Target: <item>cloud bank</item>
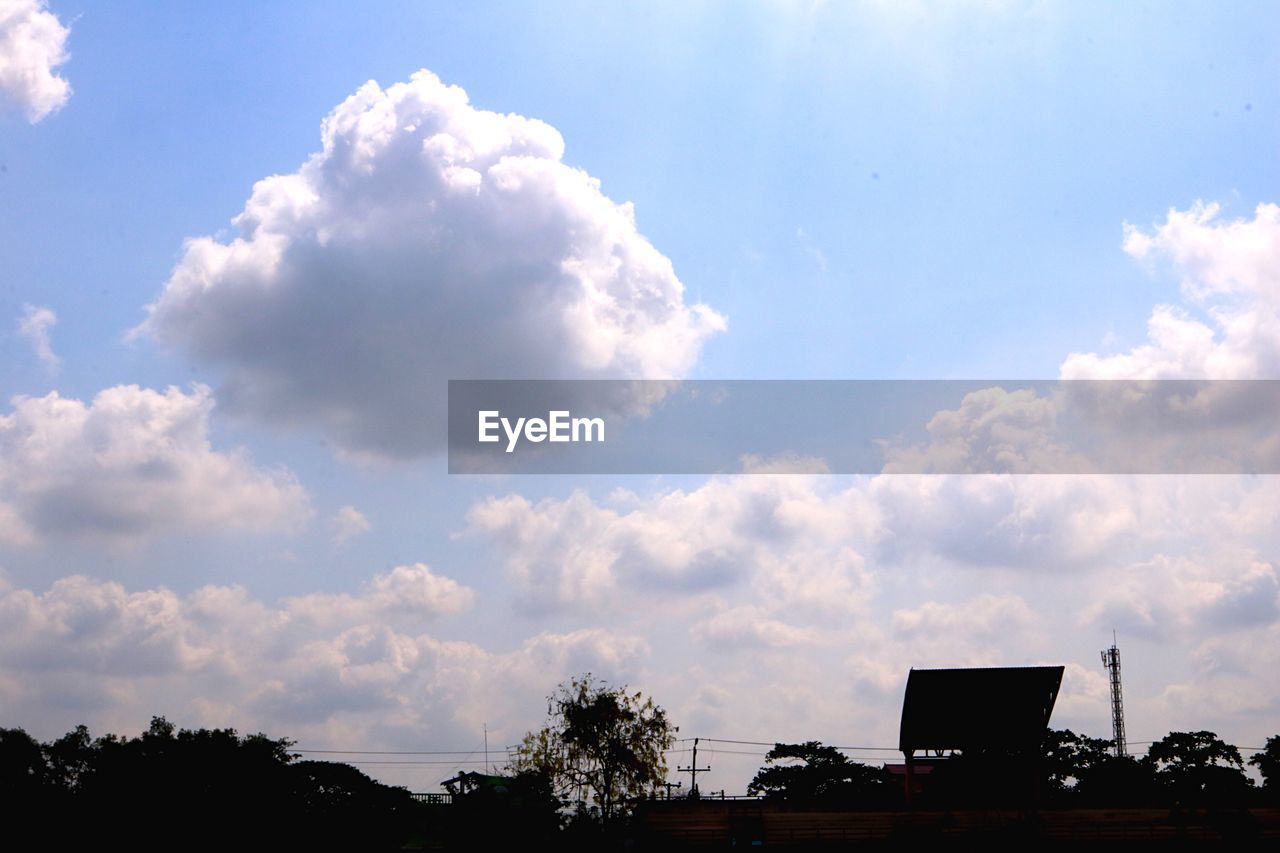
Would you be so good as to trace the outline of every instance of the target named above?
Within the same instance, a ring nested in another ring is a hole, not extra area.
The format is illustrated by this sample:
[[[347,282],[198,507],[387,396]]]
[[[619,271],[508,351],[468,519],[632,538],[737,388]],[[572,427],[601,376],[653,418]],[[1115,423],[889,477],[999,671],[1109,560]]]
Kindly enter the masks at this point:
[[[78,575],[62,578],[45,590],[18,589],[0,580],[0,703],[19,719],[38,720],[53,733],[84,721],[96,728],[132,731],[152,714],[165,713],[187,725],[212,725],[290,733],[313,745],[420,748],[425,744],[469,743],[485,713],[496,743],[513,743],[537,717],[550,684],[588,668],[608,677],[632,678],[649,647],[634,635],[597,629],[535,634],[509,651],[489,650],[470,642],[434,637],[439,620],[471,608],[474,591],[418,562],[377,575],[357,593],[314,593],[270,603],[254,598],[241,586],[205,586],[183,595],[161,586],[132,592],[116,582]]]
[[[242,450],[218,451],[211,447],[208,432],[213,401],[209,389],[198,385],[188,393],[172,387],[163,392],[131,386],[117,386],[101,391],[89,404],[52,393],[40,398],[15,397],[11,413],[0,416],[0,542],[32,543],[48,537],[76,536],[123,544],[170,532],[203,533],[232,528],[255,530],[291,529],[304,522],[310,512],[307,494],[288,472],[257,468]]]

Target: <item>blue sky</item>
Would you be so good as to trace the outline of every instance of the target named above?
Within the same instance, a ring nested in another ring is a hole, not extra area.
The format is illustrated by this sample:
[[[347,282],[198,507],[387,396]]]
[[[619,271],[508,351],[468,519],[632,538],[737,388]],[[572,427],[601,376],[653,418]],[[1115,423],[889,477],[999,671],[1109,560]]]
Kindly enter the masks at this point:
[[[673,264],[679,313],[703,303],[725,321],[689,345],[657,339],[656,349],[688,352],[685,376],[701,378],[1055,378],[1071,353],[1099,353],[1098,374],[1134,367],[1105,356],[1141,352],[1156,305],[1179,305],[1236,359],[1197,362],[1183,350],[1164,371],[1276,377],[1280,365],[1265,333],[1233,341],[1214,311],[1236,311],[1270,329],[1280,287],[1263,249],[1275,239],[1261,208],[1278,200],[1280,13],[1268,3],[706,3],[600,4],[48,3],[65,28],[67,100],[34,123],[29,92],[0,78],[0,306],[3,397],[91,399],[110,388],[208,385],[207,413],[189,399],[120,398],[121,410],[179,405],[192,425],[160,498],[142,500],[148,477],[104,463],[41,487],[30,445],[0,442],[0,503],[18,520],[0,554],[5,593],[33,627],[60,606],[46,594],[57,580],[82,574],[101,621],[41,635],[0,667],[2,721],[50,735],[77,723],[137,731],[154,712],[185,723],[261,727],[323,747],[469,749],[483,718],[509,742],[538,721],[541,694],[584,665],[651,690],[689,734],[754,739],[891,737],[907,665],[1077,661],[1061,712],[1092,735],[1107,734],[1095,656],[1113,626],[1134,639],[1136,731],[1157,737],[1175,725],[1217,726],[1241,744],[1276,730],[1280,694],[1249,704],[1202,697],[1261,668],[1238,651],[1277,636],[1273,485],[1264,481],[938,483],[887,478],[777,480],[451,477],[430,447],[384,457],[335,431],[320,402],[298,390],[296,417],[249,401],[234,374],[278,352],[218,349],[255,322],[257,339],[302,340],[314,317],[195,301],[182,322],[130,338],[186,262],[185,240],[228,242],[257,180],[296,172],[320,146],[321,121],[370,79],[385,92],[422,68],[466,92],[472,108],[539,119],[563,137],[563,163],[597,178],[604,199],[634,203],[635,230]],[[111,648],[175,646],[148,672],[85,657],[93,687],[71,689],[72,671],[40,664],[78,636],[115,625]],[[770,542],[702,541],[732,507],[804,508],[804,524]],[[246,604],[220,604],[223,629],[184,627],[181,642],[135,612],[163,590],[182,619],[205,626],[191,597],[210,587],[242,589]],[[280,667],[257,670],[229,626],[260,605],[312,626],[253,647]],[[429,615],[381,614],[375,578],[421,562],[431,569],[408,576]],[[80,476],[104,490],[100,505],[139,502],[123,532],[84,516],[66,488]],[[385,208],[394,251],[420,243],[412,201]],[[434,358],[386,335],[387,316],[342,346]],[[29,415],[35,440],[129,442],[121,431],[61,438],[52,409]],[[19,330],[29,306],[49,308],[53,364]],[[798,697],[743,716],[730,711],[762,689]],[[404,397],[438,395],[412,381],[453,368],[441,361],[405,373]],[[697,554],[654,553],[638,544],[645,529]],[[366,630],[365,654],[310,655]],[[369,264],[348,286],[375,292],[383,274],[367,245]],[[1105,570],[1127,599],[1101,603],[1089,594]],[[805,610],[826,594],[858,603],[842,615]],[[340,534],[334,514],[353,506],[370,528]],[[1240,524],[1225,538],[1197,525],[1217,513]],[[884,673],[850,649],[857,643],[886,652]],[[459,302],[446,328],[493,306]],[[1156,241],[1147,253],[1126,241],[1126,222]],[[155,423],[136,418],[119,427],[156,441]],[[615,610],[631,583],[645,589],[630,612]],[[711,784],[742,787],[750,769],[738,767]],[[1179,283],[1216,280],[1207,299]],[[1221,205],[1217,215],[1195,219],[1196,202]],[[962,660],[942,660],[948,631]],[[222,507],[228,489],[247,503]]]

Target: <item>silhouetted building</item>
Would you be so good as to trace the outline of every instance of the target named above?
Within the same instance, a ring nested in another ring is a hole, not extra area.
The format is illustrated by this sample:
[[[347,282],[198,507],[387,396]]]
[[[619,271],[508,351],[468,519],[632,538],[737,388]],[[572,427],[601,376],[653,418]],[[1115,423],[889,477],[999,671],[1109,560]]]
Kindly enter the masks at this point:
[[[1043,742],[1061,682],[1064,666],[1042,667],[971,668],[910,670],[905,692],[900,729],[900,746],[906,763],[888,768],[904,777],[904,795],[910,805],[923,795],[999,799],[1002,793],[1035,801],[1038,797],[1038,771]],[[924,763],[915,755],[924,752]]]

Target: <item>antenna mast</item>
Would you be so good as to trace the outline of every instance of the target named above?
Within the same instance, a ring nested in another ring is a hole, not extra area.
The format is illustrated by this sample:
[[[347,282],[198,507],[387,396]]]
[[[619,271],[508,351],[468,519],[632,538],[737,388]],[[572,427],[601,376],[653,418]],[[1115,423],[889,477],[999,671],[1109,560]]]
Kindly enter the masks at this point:
[[[1113,633],[1113,644],[1107,649],[1101,652],[1102,663],[1109,673],[1111,695],[1112,727],[1115,754],[1118,758],[1127,755],[1121,681],[1121,666],[1119,650]]]

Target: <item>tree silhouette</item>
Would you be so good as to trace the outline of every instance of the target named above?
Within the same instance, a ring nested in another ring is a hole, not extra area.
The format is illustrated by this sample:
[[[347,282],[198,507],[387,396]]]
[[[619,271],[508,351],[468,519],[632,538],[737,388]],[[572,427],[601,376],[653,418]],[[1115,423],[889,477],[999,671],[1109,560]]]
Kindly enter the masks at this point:
[[[1145,761],[1155,769],[1157,779],[1173,796],[1177,802],[1193,804],[1212,804],[1230,801],[1239,801],[1248,796],[1252,783],[1244,773],[1242,760],[1237,748],[1227,744],[1211,731],[1172,732],[1150,746]]]
[[[21,729],[0,729],[0,794],[6,801],[25,800],[41,796],[50,783],[49,773],[40,744]]]
[[[837,749],[814,741],[799,744],[776,744],[766,755],[767,766],[761,768],[748,786],[748,793],[797,807],[826,809],[833,808],[883,807],[897,798],[897,788],[889,774],[882,769],[852,761]]]
[[[50,776],[56,785],[68,792],[74,792],[84,783],[93,766],[94,751],[92,741],[87,727],[81,725],[43,748],[49,767]]]
[[[335,763],[297,762],[289,750],[293,742],[258,734],[241,737],[232,729],[180,729],[163,717],[154,717],[145,733],[132,739],[109,734],[93,740],[83,725],[43,747],[20,729],[0,729],[0,799],[8,815],[20,816],[27,826],[43,828],[42,847],[122,846],[128,849],[237,849],[253,847],[396,850],[423,828],[423,811],[405,790],[379,784],[352,767]]]
[[[1250,758],[1248,764],[1257,767],[1264,781],[1264,789],[1270,800],[1280,799],[1280,734],[1268,738],[1263,751],[1253,754]]]
[[[578,805],[580,811],[607,824],[627,812],[628,799],[651,791],[666,778],[665,751],[672,746],[677,728],[671,725],[664,710],[639,692],[629,694],[625,687],[613,688],[587,674],[560,686],[548,699],[548,719],[544,727],[525,736],[513,763],[516,771],[543,775],[560,798]]]
[[[1081,782],[1110,760],[1113,741],[1080,735],[1068,729],[1062,730],[1048,729],[1044,744],[1045,795],[1051,799],[1061,799],[1075,793]]]

